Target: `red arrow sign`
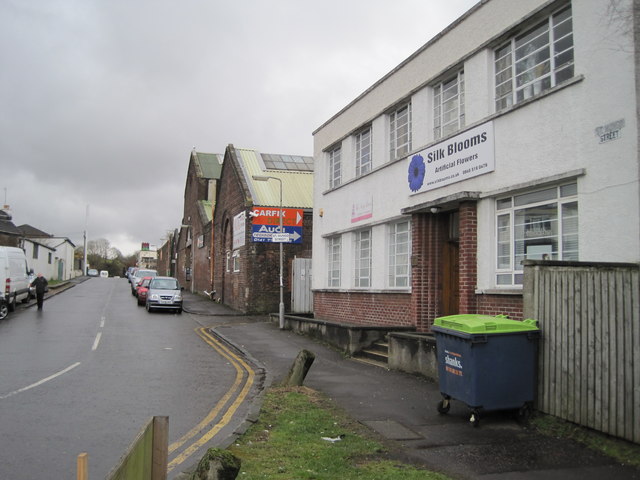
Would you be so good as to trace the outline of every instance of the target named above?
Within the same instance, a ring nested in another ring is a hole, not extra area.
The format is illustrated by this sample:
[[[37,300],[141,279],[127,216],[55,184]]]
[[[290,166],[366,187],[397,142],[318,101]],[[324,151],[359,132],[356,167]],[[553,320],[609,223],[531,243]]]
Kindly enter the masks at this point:
[[[279,207],[254,207],[250,215],[253,219],[253,225],[279,225],[280,220],[279,215],[280,211]],[[283,208],[283,226],[302,226],[304,211],[300,209]]]

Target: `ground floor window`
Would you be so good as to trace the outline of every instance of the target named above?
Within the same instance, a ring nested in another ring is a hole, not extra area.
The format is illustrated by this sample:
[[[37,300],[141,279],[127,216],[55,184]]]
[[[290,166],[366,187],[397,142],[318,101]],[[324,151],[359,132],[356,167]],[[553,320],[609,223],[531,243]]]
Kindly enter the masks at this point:
[[[371,273],[372,245],[371,230],[363,230],[355,233],[355,267],[354,271],[355,287],[371,287]]]
[[[578,260],[578,216],[577,183],[572,183],[502,198],[496,199],[496,236],[497,242],[496,265],[496,285],[501,286],[522,285],[523,275],[522,261],[526,259],[559,260]]]
[[[340,287],[341,279],[342,244],[342,236],[336,236],[328,239],[327,243],[328,249],[327,255],[328,261],[328,287]]]
[[[408,287],[410,275],[409,261],[410,251],[410,221],[395,223],[389,225],[389,262],[388,283],[389,287]]]
[[[232,255],[233,265],[233,271],[235,272],[239,272],[240,270],[240,253],[237,249],[236,251],[234,251]]]

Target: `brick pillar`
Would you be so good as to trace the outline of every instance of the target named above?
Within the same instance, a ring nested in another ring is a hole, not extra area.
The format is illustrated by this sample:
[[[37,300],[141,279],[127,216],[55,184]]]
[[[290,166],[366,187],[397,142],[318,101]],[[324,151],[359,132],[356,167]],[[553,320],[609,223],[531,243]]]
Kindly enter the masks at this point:
[[[459,312],[462,314],[477,313],[477,308],[475,291],[477,284],[477,206],[475,202],[462,202],[459,208]]]
[[[439,216],[432,214],[414,214],[412,218],[412,285],[411,308],[412,322],[419,333],[429,331],[434,319],[438,316],[440,309],[440,301],[441,289],[440,282],[442,237],[444,229]]]

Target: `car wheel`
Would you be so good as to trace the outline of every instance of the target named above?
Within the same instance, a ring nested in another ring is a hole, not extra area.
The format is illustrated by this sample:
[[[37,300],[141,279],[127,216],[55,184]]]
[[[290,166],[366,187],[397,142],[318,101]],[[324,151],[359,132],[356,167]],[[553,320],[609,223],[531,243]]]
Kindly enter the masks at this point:
[[[148,313],[149,311],[151,314],[152,310],[152,309],[148,303],[146,303],[145,307]]]
[[[6,318],[9,312],[9,310],[8,306],[5,302],[1,302],[3,303],[0,303],[0,320],[2,320]]]

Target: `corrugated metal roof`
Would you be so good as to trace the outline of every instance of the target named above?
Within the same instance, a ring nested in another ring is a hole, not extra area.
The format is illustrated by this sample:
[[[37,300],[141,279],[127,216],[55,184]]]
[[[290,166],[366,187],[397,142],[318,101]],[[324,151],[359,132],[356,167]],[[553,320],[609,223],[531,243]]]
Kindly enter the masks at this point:
[[[223,159],[223,155],[219,154],[204,153],[193,151],[198,170],[202,177],[208,179],[219,179],[221,174]]]
[[[264,162],[259,153],[253,150],[239,149],[237,147],[236,151],[248,185],[250,189],[254,205],[267,206],[280,206],[280,182],[275,180],[263,181],[253,180],[252,175],[268,176],[280,179],[282,184],[283,207],[298,208],[313,208],[313,173],[308,171],[279,170],[263,168]],[[312,157],[304,157],[306,165],[310,158],[312,163]],[[269,156],[273,158],[274,154]]]
[[[198,203],[199,214],[200,214],[203,224],[206,224],[212,221],[213,216],[212,207],[212,202],[208,200],[199,200]]]

